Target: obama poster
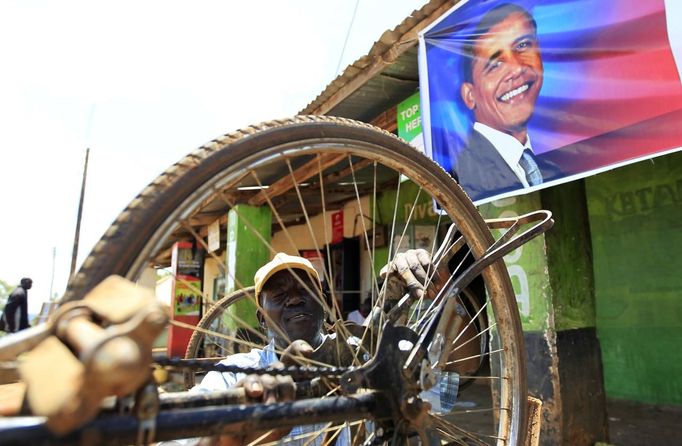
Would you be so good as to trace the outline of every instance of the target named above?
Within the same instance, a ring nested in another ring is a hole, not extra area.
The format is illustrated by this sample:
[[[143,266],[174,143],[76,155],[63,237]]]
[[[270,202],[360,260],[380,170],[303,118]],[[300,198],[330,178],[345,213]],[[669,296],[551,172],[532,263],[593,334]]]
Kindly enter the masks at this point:
[[[682,86],[679,67],[682,62],[682,28],[673,26],[682,16],[682,2],[659,0],[516,0],[461,1],[420,34],[419,62],[421,109],[426,153],[453,175],[477,204],[569,181],[626,164],[678,150],[682,147],[682,134],[677,128],[682,119]]]

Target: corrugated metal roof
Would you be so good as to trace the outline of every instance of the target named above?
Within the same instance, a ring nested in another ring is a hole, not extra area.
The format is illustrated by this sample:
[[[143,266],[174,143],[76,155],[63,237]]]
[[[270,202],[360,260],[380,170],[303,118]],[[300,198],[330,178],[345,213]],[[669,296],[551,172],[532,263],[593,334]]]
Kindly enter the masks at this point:
[[[460,0],[431,0],[421,8],[415,11],[395,28],[384,32],[378,41],[374,43],[368,54],[347,67],[342,74],[335,79],[309,104],[299,113],[303,114],[325,114],[344,117],[366,121],[370,121],[382,112],[404,99],[418,89],[417,44],[417,34]]]
[[[381,72],[374,76],[338,104],[329,110],[326,114],[356,119],[368,122],[387,109],[406,98],[416,91],[418,87],[417,47],[415,46],[404,53],[396,61]]]

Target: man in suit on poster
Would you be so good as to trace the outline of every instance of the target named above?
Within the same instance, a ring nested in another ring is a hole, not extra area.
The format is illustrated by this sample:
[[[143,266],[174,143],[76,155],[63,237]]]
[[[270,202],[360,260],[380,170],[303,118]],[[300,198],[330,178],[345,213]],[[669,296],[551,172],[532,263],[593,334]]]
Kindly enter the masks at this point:
[[[465,148],[458,156],[454,169],[454,175],[473,200],[526,187],[536,186],[561,173],[556,166],[537,157],[533,152],[527,126],[532,115],[543,81],[543,65],[537,37],[537,25],[530,13],[516,4],[505,3],[492,9],[485,14],[474,31],[470,40],[463,48],[461,96],[466,107],[473,112],[474,123]]]

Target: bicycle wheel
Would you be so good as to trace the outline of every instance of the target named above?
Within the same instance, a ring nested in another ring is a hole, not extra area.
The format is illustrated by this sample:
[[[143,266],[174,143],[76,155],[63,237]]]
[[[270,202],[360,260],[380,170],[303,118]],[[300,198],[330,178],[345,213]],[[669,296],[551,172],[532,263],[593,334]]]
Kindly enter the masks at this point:
[[[481,257],[495,240],[472,203],[452,178],[437,165],[394,136],[364,123],[329,117],[300,117],[265,123],[214,140],[171,167],[133,200],[99,241],[69,285],[63,301],[79,299],[104,278],[115,273],[136,281],[148,266],[166,266],[170,245],[186,236],[203,246],[207,243],[192,224],[236,209],[242,204],[269,209],[273,224],[269,235],[257,237],[272,255],[280,249],[297,255],[301,249],[315,250],[328,258],[322,275],[333,299],[328,313],[334,323],[342,318],[343,297],[356,290],[340,289],[330,238],[329,212],[343,209],[356,215],[353,230],[344,235],[357,238],[358,252],[373,304],[383,308],[386,287],[378,287],[377,264],[391,260],[398,250],[415,246],[417,223],[429,227],[428,247],[434,254],[440,229],[454,223],[464,242],[459,251],[467,262]],[[477,314],[470,316],[458,333],[464,333],[486,313],[489,327],[475,330],[464,340],[473,342],[485,332],[492,335],[494,347],[482,348],[476,358],[488,357],[491,374],[475,376],[477,384],[449,397],[455,409],[445,416],[432,411],[429,418],[443,439],[458,444],[519,444],[524,437],[526,393],[523,339],[514,294],[503,262],[498,260],[480,274],[486,291],[480,298]],[[406,321],[411,330],[418,335],[428,321],[439,316],[431,310]],[[456,358],[449,364],[472,359],[457,357],[457,349],[462,342],[461,335],[452,346],[446,346],[442,354]],[[379,242],[379,225],[386,229],[386,243]],[[473,377],[449,375],[456,383]],[[435,201],[442,213],[432,212],[431,201]],[[340,324],[335,324],[341,335],[350,336]],[[455,278],[463,268],[455,268],[452,273]],[[370,356],[375,354],[376,345],[370,347]]]
[[[201,319],[190,339],[185,354],[185,359],[208,358],[214,358],[219,359],[235,353],[243,353],[250,350],[249,345],[258,345],[265,333],[261,327],[239,327],[231,323],[233,316],[229,310],[243,300],[254,300],[254,287],[249,287],[235,291],[225,296],[214,303]],[[185,385],[187,390],[196,384],[196,376],[194,372],[186,372],[185,377]]]

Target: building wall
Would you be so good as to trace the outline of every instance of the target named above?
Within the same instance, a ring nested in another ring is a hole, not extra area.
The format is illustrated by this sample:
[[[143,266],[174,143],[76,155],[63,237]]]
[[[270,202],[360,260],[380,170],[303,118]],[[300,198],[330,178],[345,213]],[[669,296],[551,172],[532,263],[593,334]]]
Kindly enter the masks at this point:
[[[676,153],[621,168],[585,179],[594,263],[597,332],[601,343],[606,390],[609,397],[659,404],[682,404],[682,349],[680,343],[682,336],[682,258],[679,254],[682,248],[682,153]]]
[[[214,293],[214,285],[215,279],[223,274],[225,267],[225,262],[224,253],[218,260],[208,253],[204,265],[204,279],[203,290],[204,302],[212,302]]]
[[[310,216],[310,225],[313,233],[304,221],[297,225],[289,225],[286,232],[279,230],[274,233],[272,239],[272,247],[277,252],[284,252],[296,256],[301,249],[308,250],[317,248],[322,249],[331,239],[331,214],[337,210],[327,210],[326,220],[322,214]],[[344,215],[344,237],[349,238],[359,235],[363,228],[360,217],[360,206],[365,216],[371,216],[369,197],[361,197],[359,206],[357,200],[352,200],[346,203],[343,209]],[[371,224],[366,218],[365,224],[368,229]],[[325,221],[327,225],[326,231],[324,225]]]
[[[325,245],[331,240],[331,214],[335,211],[327,211],[326,219],[320,214],[310,217],[310,225],[313,234],[305,222],[298,225],[287,226],[287,231],[278,231],[273,234],[272,247],[275,252],[284,252],[291,255],[299,255],[299,250],[325,249]],[[357,200],[352,200],[346,203],[343,209],[344,221],[344,238],[356,237],[363,233],[363,226],[359,207],[365,215],[371,218],[370,203],[369,197],[361,197],[359,206]],[[361,239],[361,256],[360,260],[361,282],[361,295],[365,296],[370,289],[371,278],[371,264],[368,252],[365,248],[366,243]],[[365,218],[364,229],[371,230],[371,221]],[[324,226],[325,220],[327,225],[326,232]]]

